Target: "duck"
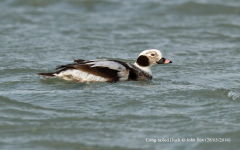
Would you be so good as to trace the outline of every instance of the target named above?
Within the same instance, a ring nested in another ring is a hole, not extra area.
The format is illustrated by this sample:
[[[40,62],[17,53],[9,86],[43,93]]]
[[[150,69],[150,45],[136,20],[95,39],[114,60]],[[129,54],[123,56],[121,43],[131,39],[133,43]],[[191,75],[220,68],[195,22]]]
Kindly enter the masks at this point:
[[[168,64],[173,62],[163,57],[161,51],[156,49],[149,49],[141,52],[138,57],[135,63],[126,62],[112,59],[104,59],[86,60],[80,59],[74,60],[74,63],[63,65],[57,66],[56,71],[49,73],[38,73],[38,75],[49,78],[56,77],[61,78],[65,80],[75,80],[80,83],[85,82],[107,82],[114,83],[120,81],[148,81],[152,80],[152,74],[151,67],[158,64]]]

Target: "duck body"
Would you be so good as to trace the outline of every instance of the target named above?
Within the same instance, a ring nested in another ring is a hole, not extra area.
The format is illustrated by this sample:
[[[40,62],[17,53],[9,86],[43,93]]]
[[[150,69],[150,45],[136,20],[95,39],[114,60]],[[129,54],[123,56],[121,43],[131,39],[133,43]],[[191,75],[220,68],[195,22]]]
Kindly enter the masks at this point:
[[[58,77],[62,78],[66,80],[76,80],[79,82],[108,82],[127,81],[152,80],[151,66],[158,64],[173,63],[166,59],[161,56],[161,51],[153,49],[151,50],[146,50],[142,52],[139,56],[137,60],[134,64],[127,62],[120,61],[116,60],[107,59],[85,60],[79,59],[74,61],[74,63],[65,65],[58,66],[56,72],[48,73],[39,73],[38,75],[46,77]],[[157,59],[152,60],[154,55]]]

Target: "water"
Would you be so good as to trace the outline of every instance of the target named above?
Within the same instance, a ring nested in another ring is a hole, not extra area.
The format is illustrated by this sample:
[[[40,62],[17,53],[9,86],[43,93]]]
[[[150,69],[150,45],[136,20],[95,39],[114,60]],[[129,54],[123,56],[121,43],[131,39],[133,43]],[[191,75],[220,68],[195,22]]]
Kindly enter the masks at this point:
[[[228,93],[228,97],[232,97],[233,100],[236,100],[240,95],[240,93],[235,92],[231,91]]]
[[[239,94],[240,71],[240,2],[236,0],[214,0],[210,1],[202,0],[180,0],[176,1],[166,0],[110,0],[94,1],[60,0],[43,1],[35,0],[0,0],[0,121],[0,150],[83,149],[125,150],[132,149],[167,149],[171,150],[234,149],[240,148],[240,97],[235,95]],[[52,71],[57,65],[71,63],[73,59],[113,58],[119,60],[134,62],[141,51],[150,48],[160,49],[166,58],[173,61],[173,64],[156,66],[152,68],[153,76],[153,82],[119,82],[115,84],[103,83],[83,84],[57,79],[43,79],[35,73]],[[199,142],[195,141],[183,142],[150,142],[145,139],[187,138],[191,139],[224,138],[225,142]]]

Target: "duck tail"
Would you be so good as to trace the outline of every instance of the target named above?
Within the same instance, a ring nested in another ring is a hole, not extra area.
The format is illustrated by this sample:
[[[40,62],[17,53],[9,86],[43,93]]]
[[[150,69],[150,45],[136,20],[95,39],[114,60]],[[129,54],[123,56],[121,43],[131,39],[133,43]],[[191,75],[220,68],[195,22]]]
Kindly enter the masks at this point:
[[[55,77],[54,73],[55,74],[55,72],[53,73],[38,73],[38,75],[46,77]]]

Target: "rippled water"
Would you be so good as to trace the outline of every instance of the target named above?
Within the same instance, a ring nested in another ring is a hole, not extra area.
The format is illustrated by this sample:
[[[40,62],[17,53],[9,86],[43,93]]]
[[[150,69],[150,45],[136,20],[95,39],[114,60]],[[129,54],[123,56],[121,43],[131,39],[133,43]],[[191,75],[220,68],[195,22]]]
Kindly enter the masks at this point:
[[[0,150],[67,149],[110,149],[114,150],[141,149],[174,149],[178,150],[227,149],[238,149],[240,145],[240,104],[239,89],[240,77],[240,2],[236,0],[214,0],[210,2],[206,0],[175,0],[103,0],[99,1],[59,0],[40,1],[36,0],[0,0],[0,133]],[[150,48],[160,49],[165,57],[173,61],[172,65],[160,65],[153,68],[153,82],[119,82],[115,84],[104,83],[82,84],[56,79],[42,79],[35,73],[52,71],[57,65],[71,63],[73,59],[111,58],[133,62],[141,51]],[[231,142],[172,142],[160,143],[146,142],[146,138],[150,139],[175,138],[190,138],[194,139],[219,138],[231,139]]]

